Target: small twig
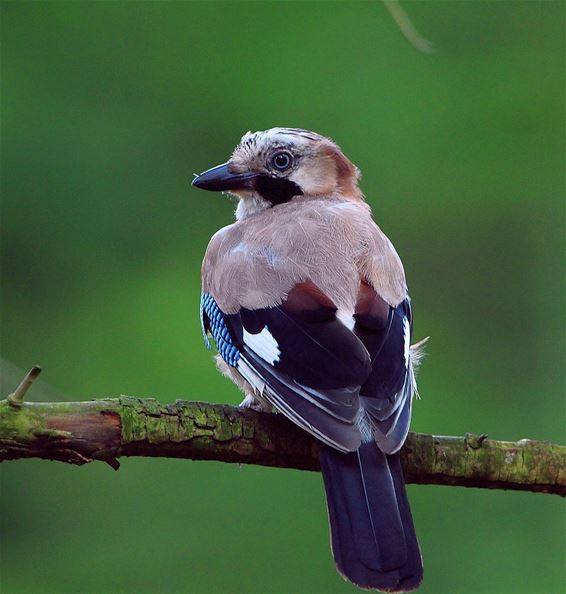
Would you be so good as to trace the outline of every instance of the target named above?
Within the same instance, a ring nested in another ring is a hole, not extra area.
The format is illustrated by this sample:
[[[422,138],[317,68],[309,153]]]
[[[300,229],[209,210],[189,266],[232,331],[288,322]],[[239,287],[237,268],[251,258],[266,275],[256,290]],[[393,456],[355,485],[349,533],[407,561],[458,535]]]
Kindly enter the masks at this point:
[[[14,392],[8,395],[7,398],[8,402],[13,406],[20,407],[24,400],[25,395],[32,384],[41,372],[41,367],[36,365],[32,367],[32,368],[26,375]]]
[[[424,53],[432,54],[436,51],[432,43],[421,35],[415,28],[406,12],[401,6],[397,0],[383,0],[383,3],[389,12],[391,16],[408,42],[416,49]]]

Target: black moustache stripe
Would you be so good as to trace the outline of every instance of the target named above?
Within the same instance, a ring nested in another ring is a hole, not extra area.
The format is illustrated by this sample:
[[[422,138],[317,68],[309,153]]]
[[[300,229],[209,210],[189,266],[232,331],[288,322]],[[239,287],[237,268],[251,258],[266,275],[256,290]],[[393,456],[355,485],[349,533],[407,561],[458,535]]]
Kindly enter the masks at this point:
[[[274,205],[281,204],[289,201],[294,197],[303,193],[300,187],[295,183],[287,179],[272,177],[268,175],[260,175],[253,182],[255,190],[266,200],[270,202]]]

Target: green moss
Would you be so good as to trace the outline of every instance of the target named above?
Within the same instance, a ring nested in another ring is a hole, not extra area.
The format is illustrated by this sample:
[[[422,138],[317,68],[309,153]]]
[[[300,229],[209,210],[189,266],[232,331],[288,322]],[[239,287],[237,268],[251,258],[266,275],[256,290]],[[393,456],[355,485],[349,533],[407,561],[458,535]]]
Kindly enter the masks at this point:
[[[0,434],[3,439],[11,439],[19,442],[26,441],[33,441],[35,438],[35,432],[41,429],[43,424],[43,415],[33,408],[28,405],[18,406],[13,406],[7,399],[0,401]]]

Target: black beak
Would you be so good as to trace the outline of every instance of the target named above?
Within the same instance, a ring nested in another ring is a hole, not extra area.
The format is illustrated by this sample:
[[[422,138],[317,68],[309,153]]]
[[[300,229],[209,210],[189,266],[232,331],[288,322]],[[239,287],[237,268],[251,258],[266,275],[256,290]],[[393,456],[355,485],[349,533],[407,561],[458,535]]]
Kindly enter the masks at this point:
[[[192,185],[198,188],[211,191],[220,191],[253,189],[253,181],[259,174],[250,172],[244,173],[234,173],[229,170],[228,163],[226,163],[212,168],[204,172],[192,180]]]

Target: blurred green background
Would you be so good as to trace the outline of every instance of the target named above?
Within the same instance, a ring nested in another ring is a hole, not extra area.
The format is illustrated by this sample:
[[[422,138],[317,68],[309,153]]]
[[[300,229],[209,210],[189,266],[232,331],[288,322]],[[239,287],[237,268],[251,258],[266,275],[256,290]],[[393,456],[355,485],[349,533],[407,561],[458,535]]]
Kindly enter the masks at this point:
[[[225,160],[243,132],[280,125],[310,128],[334,138],[363,172],[362,184],[377,219],[403,256],[416,314],[415,339],[430,334],[429,355],[420,377],[421,401],[415,406],[413,429],[438,434],[485,432],[495,438],[564,440],[564,244],[565,4],[561,2],[404,2],[414,24],[438,48],[434,55],[421,54],[408,44],[380,2],[1,2],[2,307],[1,353],[22,369],[40,362],[45,380],[73,399],[126,394],[237,403],[241,394],[217,373],[201,339],[198,315],[200,261],[211,234],[232,220],[234,204],[224,197],[191,189],[191,175]],[[2,464],[1,592],[8,594],[354,593],[332,567],[322,481],[318,474],[183,460],[124,459],[119,473],[100,463],[79,468],[37,460]],[[564,505],[560,498],[537,494],[411,485],[409,492],[425,560],[424,593],[548,593],[564,591]],[[29,398],[49,398],[37,386]]]

